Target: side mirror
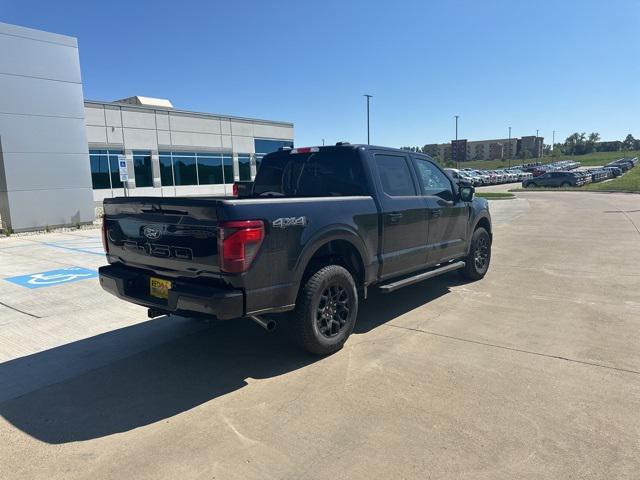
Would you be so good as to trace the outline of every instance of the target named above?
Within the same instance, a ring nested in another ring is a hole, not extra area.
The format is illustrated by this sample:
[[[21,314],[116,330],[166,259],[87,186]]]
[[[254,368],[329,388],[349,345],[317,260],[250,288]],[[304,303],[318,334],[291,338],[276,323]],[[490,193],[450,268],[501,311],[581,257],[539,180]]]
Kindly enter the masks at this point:
[[[465,202],[470,202],[473,200],[475,189],[471,184],[467,183],[461,183],[459,188],[460,194],[460,199]]]

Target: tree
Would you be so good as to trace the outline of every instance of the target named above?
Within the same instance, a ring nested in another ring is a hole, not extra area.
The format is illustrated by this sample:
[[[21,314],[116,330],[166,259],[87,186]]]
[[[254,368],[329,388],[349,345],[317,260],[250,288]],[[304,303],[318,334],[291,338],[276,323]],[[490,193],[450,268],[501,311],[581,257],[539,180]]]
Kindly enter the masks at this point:
[[[578,133],[576,132],[569,136],[565,141],[565,152],[572,155],[580,155],[585,153],[586,147],[586,132]]]
[[[600,135],[596,132],[591,132],[593,133],[589,134],[588,138],[585,143],[584,148],[584,153],[590,153],[596,150],[596,144],[600,139]]]
[[[633,134],[628,134],[624,141],[623,142],[623,150],[633,150],[636,146],[636,141],[632,135]]]

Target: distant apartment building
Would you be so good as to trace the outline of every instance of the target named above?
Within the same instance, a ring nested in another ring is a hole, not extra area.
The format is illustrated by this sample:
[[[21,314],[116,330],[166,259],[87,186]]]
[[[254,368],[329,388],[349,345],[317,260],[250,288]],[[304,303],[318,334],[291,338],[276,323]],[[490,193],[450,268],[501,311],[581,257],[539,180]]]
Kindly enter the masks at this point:
[[[525,136],[518,140],[517,156],[524,156],[525,152],[528,152],[528,155],[532,158],[541,158],[543,153],[544,141],[543,137],[531,136]]]
[[[504,157],[504,148],[503,144],[497,142],[493,142],[489,144],[489,160],[503,159]]]
[[[478,160],[493,160],[507,158],[513,158],[516,156],[517,146],[517,139],[513,138],[511,139],[498,139],[475,141],[468,142],[467,151],[467,161]]]
[[[538,158],[542,156],[543,143],[543,137],[534,137],[513,138],[493,139],[489,140],[469,141],[465,139],[457,140],[453,140],[449,143],[441,144],[428,144],[423,147],[423,152],[427,154],[445,161],[463,161],[486,160],[496,160],[514,158],[518,157],[524,149],[529,150],[529,156]]]
[[[450,142],[445,144],[427,144],[423,146],[422,151],[428,155],[432,157],[437,158],[443,161],[451,160],[451,146]]]
[[[463,162],[467,160],[467,139],[462,139],[460,140],[451,140],[451,160],[454,162]]]

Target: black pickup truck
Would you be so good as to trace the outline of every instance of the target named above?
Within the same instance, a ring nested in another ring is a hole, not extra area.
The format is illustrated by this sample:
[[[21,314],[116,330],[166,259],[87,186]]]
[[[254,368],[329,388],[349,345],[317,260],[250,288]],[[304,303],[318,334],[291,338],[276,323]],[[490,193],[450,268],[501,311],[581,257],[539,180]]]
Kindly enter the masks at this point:
[[[190,316],[204,316],[221,320],[249,317],[267,329],[274,329],[276,320],[284,317],[294,339],[309,352],[325,355],[339,350],[355,327],[359,298],[366,299],[368,289],[374,286],[385,293],[456,269],[471,280],[483,278],[490,264],[492,233],[487,201],[474,196],[473,186],[455,182],[427,156],[397,149],[340,143],[334,146],[285,149],[265,156],[253,184],[237,197],[133,197],[104,200],[103,239],[108,262],[99,272],[101,287],[122,299],[148,307],[150,317],[173,313]]]

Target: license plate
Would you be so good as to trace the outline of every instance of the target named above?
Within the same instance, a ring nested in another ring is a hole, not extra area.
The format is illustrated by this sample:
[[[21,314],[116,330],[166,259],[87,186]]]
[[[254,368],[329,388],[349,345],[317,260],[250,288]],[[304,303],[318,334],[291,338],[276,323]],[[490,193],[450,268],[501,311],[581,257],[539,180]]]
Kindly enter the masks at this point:
[[[150,295],[159,298],[164,299],[168,299],[168,292],[172,285],[170,281],[157,278],[153,277],[150,277]]]

